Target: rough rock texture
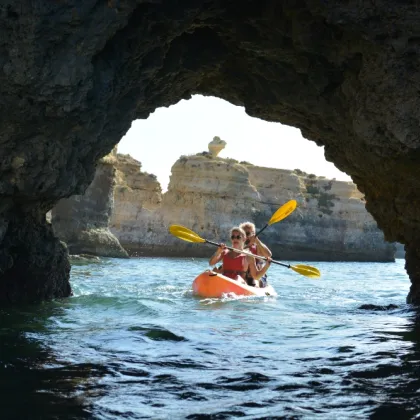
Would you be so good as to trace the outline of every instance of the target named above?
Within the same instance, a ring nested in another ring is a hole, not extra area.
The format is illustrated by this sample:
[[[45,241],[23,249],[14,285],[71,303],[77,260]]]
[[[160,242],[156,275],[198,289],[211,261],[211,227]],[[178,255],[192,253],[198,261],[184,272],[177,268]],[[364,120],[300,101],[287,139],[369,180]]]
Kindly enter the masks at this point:
[[[122,247],[115,236],[109,231],[108,227],[113,205],[113,195],[115,180],[115,166],[116,159],[112,154],[98,162],[94,179],[84,195],[75,195],[70,198],[61,200],[52,210],[52,225],[57,236],[67,244],[70,254],[88,254],[107,257],[127,258],[128,254]]]
[[[320,179],[302,172],[258,167],[248,164],[239,164],[236,160],[213,157],[207,152],[192,156],[182,157],[173,165],[171,179],[166,193],[162,195],[156,181],[150,183],[150,176],[139,171],[141,163],[123,156],[124,165],[120,165],[121,173],[128,169],[128,177],[121,176],[115,190],[115,205],[111,223],[111,230],[119,239],[122,245],[134,255],[152,255],[209,256],[212,252],[208,245],[186,244],[168,234],[168,226],[173,223],[182,224],[192,229],[205,238],[215,241],[229,242],[228,235],[231,227],[247,220],[253,221],[257,227],[263,227],[280,205],[293,198],[299,202],[298,210],[278,224],[266,230],[262,238],[272,250],[275,257],[282,259],[345,261],[394,261],[395,245],[386,242],[371,215],[365,210],[364,199],[353,183]]]
[[[15,214],[10,214],[6,228],[0,231],[3,241],[4,247],[0,252],[1,275],[0,288],[0,305],[28,302],[29,303],[40,298],[46,299],[61,296],[67,296],[71,294],[71,289],[68,280],[70,269],[67,247],[55,237],[51,224],[46,221],[45,216],[35,212],[31,214],[26,210],[15,209]]]
[[[44,216],[60,199],[84,192],[92,180],[97,160],[111,151],[136,118],[145,118],[158,106],[167,106],[196,93],[218,96],[244,107],[250,115],[299,127],[305,137],[325,146],[326,157],[351,176],[367,199],[367,208],[389,240],[404,243],[406,250],[406,268],[412,282],[411,301],[420,301],[420,199],[418,166],[420,159],[418,130],[420,117],[420,9],[416,2],[383,0],[364,2],[353,0],[342,2],[314,0],[271,2],[256,0],[235,0],[224,2],[209,0],[158,2],[149,0],[99,1],[10,0],[0,4],[0,197],[0,280],[2,284],[16,269],[16,252],[23,261],[27,278],[33,278],[36,271],[52,272],[60,285],[68,283],[68,263],[59,258],[53,268],[49,265],[57,249]],[[26,234],[43,243],[42,247],[30,248],[25,244]],[[36,270],[31,263],[34,252],[41,261]],[[57,296],[68,288],[56,286]]]
[[[116,184],[114,190],[114,206],[109,224],[110,228],[113,233],[121,233],[119,240],[123,247],[135,256],[139,250],[137,244],[142,243],[144,235],[150,232],[150,228],[149,223],[156,224],[158,220],[157,213],[153,211],[159,208],[162,200],[161,186],[154,175],[141,172],[141,164],[130,156],[119,154],[116,165],[117,170],[116,177]]]
[[[258,202],[258,193],[247,181],[248,174],[245,168],[223,159],[216,158],[217,164],[200,155],[196,160],[182,156],[175,164],[172,169],[172,176],[166,193],[162,195],[160,186],[156,180],[152,183],[148,182],[136,190],[129,184],[134,193],[130,193],[123,197],[119,196],[120,187],[116,186],[115,206],[110,226],[111,230],[119,239],[123,246],[135,255],[208,256],[209,250],[207,246],[201,247],[183,242],[169,234],[168,228],[171,223],[184,224],[200,232],[206,231],[214,237],[219,237],[218,231],[224,232],[231,227],[232,220],[239,221],[239,217],[243,217],[242,210],[245,202]],[[137,199],[139,194],[153,197],[152,206],[146,204],[138,205],[141,201]],[[217,220],[204,220],[202,216],[218,214]],[[150,176],[137,175],[141,181],[148,180]],[[193,172],[185,170],[185,164],[192,167]],[[185,177],[182,183],[173,180]],[[136,165],[138,174],[139,162],[132,160]],[[212,201],[204,199],[211,197]],[[198,165],[205,165],[204,169]]]
[[[265,234],[272,249],[287,258],[294,258],[297,254],[300,259],[312,260],[349,261],[394,261],[395,248],[394,244],[385,242],[383,232],[379,230],[375,221],[365,208],[365,201],[363,196],[352,182],[335,181],[308,175],[298,170],[293,171],[264,168],[246,165],[250,175],[250,182],[259,191],[262,202],[267,203],[282,203],[294,197],[300,205],[295,215],[290,216],[274,229]],[[256,219],[257,225],[262,226],[266,223],[270,216]],[[272,205],[270,209],[275,210]]]
[[[223,150],[226,146],[227,142],[219,138],[218,136],[215,136],[212,141],[208,144],[208,148],[210,153],[213,157],[217,157],[221,150]]]

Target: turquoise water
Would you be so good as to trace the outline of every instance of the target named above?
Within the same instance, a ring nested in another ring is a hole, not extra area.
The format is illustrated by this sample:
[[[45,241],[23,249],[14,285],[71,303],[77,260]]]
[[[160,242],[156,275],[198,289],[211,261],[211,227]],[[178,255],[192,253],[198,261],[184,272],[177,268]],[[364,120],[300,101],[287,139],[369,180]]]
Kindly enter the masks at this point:
[[[374,418],[413,418],[420,413],[420,330],[416,312],[404,302],[410,285],[402,260],[392,263],[307,263],[319,268],[323,275],[321,279],[309,279],[283,267],[271,266],[268,276],[280,297],[253,298],[197,299],[190,294],[193,277],[208,268],[206,259],[139,258],[127,260],[105,259],[99,263],[72,266],[72,284],[75,297],[18,310],[0,310],[0,379],[2,399],[2,419],[15,418],[45,419],[49,418],[72,419],[218,419],[239,418],[250,419],[277,418],[299,419]],[[366,305],[396,305],[385,310],[361,309]]]

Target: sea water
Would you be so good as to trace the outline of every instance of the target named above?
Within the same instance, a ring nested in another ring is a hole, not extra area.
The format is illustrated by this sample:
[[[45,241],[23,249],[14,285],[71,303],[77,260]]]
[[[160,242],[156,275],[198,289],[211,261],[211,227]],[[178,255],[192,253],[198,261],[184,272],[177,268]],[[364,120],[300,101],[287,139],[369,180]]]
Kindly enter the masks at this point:
[[[271,418],[302,419],[415,418],[420,412],[420,329],[416,310],[405,303],[410,284],[402,259],[392,263],[306,263],[321,269],[322,277],[318,279],[307,278],[289,269],[274,265],[269,269],[269,280],[280,296],[263,298],[227,296],[222,299],[202,299],[191,296],[191,283],[198,274],[208,268],[206,259],[132,258],[128,260],[110,259],[72,266],[71,277],[74,297],[17,309],[0,309],[0,363],[1,419],[85,419],[260,419]]]

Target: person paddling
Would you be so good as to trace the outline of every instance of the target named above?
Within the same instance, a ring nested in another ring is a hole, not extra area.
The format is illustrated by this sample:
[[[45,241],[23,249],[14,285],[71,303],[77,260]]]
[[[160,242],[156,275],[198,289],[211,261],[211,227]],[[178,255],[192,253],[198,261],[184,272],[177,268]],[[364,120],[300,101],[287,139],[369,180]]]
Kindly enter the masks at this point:
[[[208,264],[214,265],[221,261],[223,262],[222,267],[213,271],[221,272],[224,275],[245,284],[246,273],[249,272],[253,279],[258,280],[265,274],[269,267],[271,262],[271,257],[268,257],[265,264],[261,265],[257,264],[255,258],[226,248],[225,244],[222,243],[210,259]],[[243,250],[244,248],[246,237],[245,231],[239,227],[235,227],[231,229],[231,235],[232,247],[239,250]],[[259,283],[254,286],[259,288]]]
[[[246,235],[247,239],[245,245],[245,249],[249,248],[249,251],[255,255],[272,258],[272,253],[268,247],[263,243],[260,240],[255,234],[256,231],[254,223],[247,221],[238,226],[243,229]],[[258,287],[267,287],[267,275],[265,274],[258,280],[254,278],[248,270],[245,279],[247,284],[255,287],[258,282]],[[256,260],[257,267],[261,268],[263,264],[263,260],[257,259]]]

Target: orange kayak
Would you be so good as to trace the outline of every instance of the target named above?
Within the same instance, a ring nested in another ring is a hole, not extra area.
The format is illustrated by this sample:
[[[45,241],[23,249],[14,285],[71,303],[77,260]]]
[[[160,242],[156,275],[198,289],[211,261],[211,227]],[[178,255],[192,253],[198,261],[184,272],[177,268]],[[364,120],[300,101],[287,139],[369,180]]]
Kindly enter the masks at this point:
[[[221,274],[210,271],[205,271],[198,276],[193,282],[192,287],[194,295],[206,298],[221,298],[224,294],[233,293],[237,295],[256,296],[277,296],[277,294],[272,286],[268,286],[264,288],[257,288],[243,284],[238,281],[233,280]]]

